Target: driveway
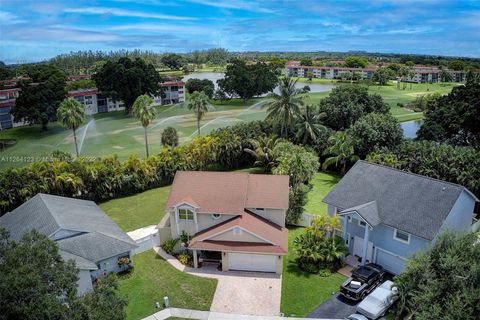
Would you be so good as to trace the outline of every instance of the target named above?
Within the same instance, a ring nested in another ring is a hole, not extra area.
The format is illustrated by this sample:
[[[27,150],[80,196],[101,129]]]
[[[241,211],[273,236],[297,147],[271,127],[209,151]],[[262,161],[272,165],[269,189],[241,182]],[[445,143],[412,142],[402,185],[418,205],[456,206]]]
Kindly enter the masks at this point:
[[[249,315],[263,315],[267,316],[280,315],[281,281],[281,276],[274,274],[266,273],[248,272],[232,271],[222,272],[212,269],[203,268],[195,269],[195,271],[189,270],[191,274],[202,276],[212,277],[218,279],[218,283],[211,306],[210,311],[225,313],[231,313]]]
[[[348,300],[341,296],[338,292],[328,300],[319,306],[312,312],[307,316],[310,318],[326,318],[343,319],[351,314],[355,313],[356,307],[359,302],[353,302]]]

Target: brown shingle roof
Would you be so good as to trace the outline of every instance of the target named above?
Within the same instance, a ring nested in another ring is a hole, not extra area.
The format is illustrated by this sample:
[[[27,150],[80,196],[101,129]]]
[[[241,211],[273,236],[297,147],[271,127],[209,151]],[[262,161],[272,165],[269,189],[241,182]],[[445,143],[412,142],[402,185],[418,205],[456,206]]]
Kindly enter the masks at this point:
[[[199,211],[206,213],[226,213],[242,215],[245,208],[252,207],[287,209],[289,188],[288,183],[288,176],[264,175],[251,174],[244,172],[213,172],[191,171],[178,171],[175,176],[172,188],[170,192],[166,207],[171,208],[180,203],[186,198],[190,198],[200,207]]]

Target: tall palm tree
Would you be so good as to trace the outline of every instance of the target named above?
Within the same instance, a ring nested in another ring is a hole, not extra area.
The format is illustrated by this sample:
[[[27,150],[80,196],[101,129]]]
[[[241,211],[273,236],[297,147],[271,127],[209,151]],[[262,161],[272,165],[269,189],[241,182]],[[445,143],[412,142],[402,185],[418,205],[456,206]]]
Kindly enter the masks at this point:
[[[146,95],[138,96],[132,106],[133,116],[138,119],[141,123],[144,129],[145,144],[147,157],[149,157],[148,139],[147,132],[147,128],[152,120],[156,118],[156,110],[153,105],[154,101],[150,96]]]
[[[263,167],[265,173],[269,172],[275,165],[277,158],[274,152],[274,149],[277,144],[283,140],[275,137],[261,137],[258,139],[250,139],[249,142],[253,148],[245,148],[244,151],[248,153],[254,157],[256,161],[255,161],[254,165]]]
[[[321,133],[321,131],[326,130],[326,127],[322,125],[318,120],[324,116],[323,112],[322,114],[317,114],[314,105],[307,105],[301,112],[298,117],[296,125],[296,136],[297,140],[303,144],[307,144],[316,140]]]
[[[200,135],[200,122],[203,117],[207,111],[208,112],[211,108],[211,107],[208,101],[208,98],[203,91],[197,92],[199,91],[196,91],[191,94],[187,104],[188,109],[194,112],[196,116],[197,120],[197,134]]]
[[[267,118],[271,119],[275,125],[280,126],[280,133],[282,137],[288,137],[288,131],[300,113],[300,109],[304,102],[304,90],[295,88],[297,82],[287,77],[282,79],[279,86],[280,94],[272,93],[270,95],[274,100],[266,104],[267,108]]]
[[[322,167],[324,171],[325,170],[332,165],[341,166],[341,173],[345,175],[346,167],[348,162],[356,162],[359,158],[355,153],[353,144],[352,140],[348,137],[347,133],[343,131],[338,131],[332,136],[328,140],[330,146],[323,151],[323,155],[332,155],[326,159]]]
[[[79,102],[73,98],[67,98],[61,102],[57,111],[57,117],[59,122],[66,127],[73,130],[74,141],[75,145],[76,155],[78,158],[79,154],[76,133],[76,129],[84,122],[85,118],[85,109],[83,105]]]

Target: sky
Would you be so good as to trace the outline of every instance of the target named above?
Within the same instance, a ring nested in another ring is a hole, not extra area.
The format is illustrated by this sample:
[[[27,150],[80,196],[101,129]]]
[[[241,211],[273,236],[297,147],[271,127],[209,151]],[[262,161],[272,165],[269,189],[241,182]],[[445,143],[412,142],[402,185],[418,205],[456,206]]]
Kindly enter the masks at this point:
[[[0,0],[0,60],[9,63],[35,62],[51,58],[59,54],[82,50],[99,50],[106,51],[122,49],[131,50],[135,49],[150,50],[157,52],[186,52],[218,47],[222,47],[230,51],[340,51],[361,50],[371,52],[427,54],[457,56],[480,57],[480,0],[465,1],[425,0],[370,1],[288,0],[283,1],[265,0],[112,0],[108,1],[92,0]]]

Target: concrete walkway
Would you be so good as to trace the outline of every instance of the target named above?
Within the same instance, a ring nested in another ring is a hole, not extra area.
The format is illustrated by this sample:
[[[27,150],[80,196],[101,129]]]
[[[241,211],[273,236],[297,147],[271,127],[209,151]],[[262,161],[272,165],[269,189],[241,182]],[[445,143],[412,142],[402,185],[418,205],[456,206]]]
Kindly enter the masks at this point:
[[[281,276],[276,274],[256,272],[226,271],[218,271],[215,266],[205,266],[197,269],[184,266],[174,257],[166,253],[163,249],[156,247],[155,250],[159,255],[174,267],[180,271],[189,273],[196,276],[218,279],[218,284],[214,296],[210,310],[211,312],[225,313],[262,316],[280,316],[281,287]]]
[[[262,316],[248,315],[225,313],[216,312],[208,311],[203,311],[187,309],[173,308],[167,308],[141,320],[162,320],[167,319],[170,317],[175,317],[188,319],[205,320],[310,320],[313,318],[296,318],[292,317],[272,316]],[[321,320],[341,320],[339,319],[326,319],[314,318]]]

